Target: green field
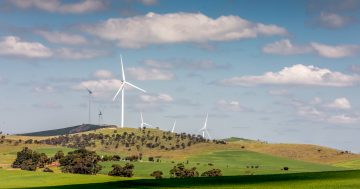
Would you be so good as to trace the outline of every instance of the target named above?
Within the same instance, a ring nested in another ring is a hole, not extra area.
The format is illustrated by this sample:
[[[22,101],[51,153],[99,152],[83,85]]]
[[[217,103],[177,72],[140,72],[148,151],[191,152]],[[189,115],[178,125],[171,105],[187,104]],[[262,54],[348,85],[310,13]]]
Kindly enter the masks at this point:
[[[248,151],[220,151],[196,156],[189,157],[189,164],[185,164],[186,167],[197,167],[198,172],[200,173],[213,168],[218,168],[222,170],[223,174],[227,176],[234,175],[259,174],[268,174],[300,172],[308,172],[329,171],[344,170],[345,168],[331,166],[286,159],[264,154]],[[156,170],[160,170],[163,171],[165,177],[169,177],[169,171],[175,164],[181,162],[173,162],[165,159],[160,163],[143,161],[145,162],[134,162],[135,167],[134,176],[148,178],[150,173]],[[121,161],[119,162],[102,162],[103,169],[100,173],[107,174],[111,169],[111,164],[125,164]],[[289,171],[284,171],[280,170],[285,166],[289,167]],[[208,166],[209,162],[213,164],[213,166]],[[254,167],[258,165],[258,169]],[[186,163],[186,160],[182,162]]]
[[[99,175],[95,176],[45,173],[18,171],[0,171],[0,188],[31,188],[36,188],[65,189],[85,188],[88,189],[106,189],[133,188],[201,188],[207,189],[218,188],[262,189],[264,188],[271,189],[344,189],[356,189],[360,188],[360,171],[342,171],[334,172],[281,174],[273,175],[264,175],[230,176],[211,178],[172,179],[163,179],[159,180],[149,179],[145,179],[133,180],[110,177]]]

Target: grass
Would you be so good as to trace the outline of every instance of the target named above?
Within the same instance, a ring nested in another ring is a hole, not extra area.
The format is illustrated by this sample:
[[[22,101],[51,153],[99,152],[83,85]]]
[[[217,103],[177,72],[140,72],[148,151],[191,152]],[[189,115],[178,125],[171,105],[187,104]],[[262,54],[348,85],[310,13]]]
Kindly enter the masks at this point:
[[[27,179],[26,182],[7,182],[12,179],[16,181],[17,177],[13,176],[18,173],[7,174],[8,171],[0,171],[0,188],[29,188],[33,188],[64,189],[86,188],[87,189],[96,189],[143,188],[153,189],[158,188],[193,188],[208,189],[223,188],[230,189],[234,188],[245,189],[323,189],[356,189],[360,188],[360,171],[317,172],[313,173],[300,173],[286,174],[264,175],[231,176],[210,178],[171,179],[162,179],[158,180],[152,179],[145,179],[131,180],[112,177],[104,178],[106,177],[100,175],[94,176],[73,175],[63,174],[38,173],[26,172]],[[87,184],[80,184],[85,181],[92,182]],[[9,183],[14,183],[16,184],[9,185]],[[55,186],[56,184],[60,184],[60,186]],[[31,181],[32,185],[28,185]]]
[[[353,160],[337,163],[333,165],[335,166],[344,167],[352,169],[360,169],[360,159],[355,159],[357,160]]]
[[[299,172],[333,171],[347,169],[343,168],[326,165],[310,163],[299,161],[286,159],[260,153],[248,151],[220,151],[211,153],[189,157],[189,164],[186,164],[186,160],[182,161],[175,161],[173,164],[172,161],[164,158],[161,163],[155,162],[133,162],[135,167],[134,171],[134,175],[138,177],[149,178],[149,174],[156,170],[160,170],[164,173],[164,177],[169,177],[169,170],[177,163],[184,162],[186,167],[190,168],[195,166],[200,173],[210,169],[217,168],[222,170],[223,175],[229,176],[230,175],[262,174],[288,173]],[[118,164],[122,165],[126,163],[121,161],[119,162],[105,162],[99,163],[103,166],[103,170],[99,173],[106,174],[111,170],[112,164]],[[280,170],[285,166],[289,167],[290,171],[284,171]],[[213,166],[208,165],[211,162]],[[254,166],[260,166],[257,168]]]

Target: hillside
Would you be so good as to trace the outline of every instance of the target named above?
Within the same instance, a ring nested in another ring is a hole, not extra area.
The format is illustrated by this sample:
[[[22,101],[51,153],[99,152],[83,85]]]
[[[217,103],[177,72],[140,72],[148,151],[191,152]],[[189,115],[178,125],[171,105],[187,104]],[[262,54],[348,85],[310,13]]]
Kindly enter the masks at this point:
[[[95,130],[105,128],[114,128],[117,126],[107,126],[88,124],[84,124],[80,125],[57,129],[42,131],[27,133],[22,134],[18,134],[18,135],[23,136],[55,136],[60,135],[73,134],[82,132]]]

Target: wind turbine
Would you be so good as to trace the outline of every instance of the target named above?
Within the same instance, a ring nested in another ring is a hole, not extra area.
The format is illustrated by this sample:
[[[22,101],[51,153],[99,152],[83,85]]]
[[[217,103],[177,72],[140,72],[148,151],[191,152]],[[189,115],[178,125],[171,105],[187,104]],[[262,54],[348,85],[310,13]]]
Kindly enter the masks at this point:
[[[202,132],[202,137],[205,138],[205,132],[207,135],[208,139],[212,140],[211,139],[211,137],[207,129],[208,114],[209,113],[207,113],[204,125],[199,131]]]
[[[101,125],[101,121],[103,121],[103,114],[101,110],[99,108],[99,115],[98,113],[99,119],[98,117],[99,121],[99,125]]]
[[[142,112],[140,112],[141,120],[141,128],[143,128],[145,126],[153,127],[153,126],[145,122],[144,123]]]
[[[176,120],[175,120],[172,128],[171,133],[174,133],[175,128],[176,124]]]
[[[91,89],[86,88],[86,91],[87,89],[89,99],[87,100],[89,100],[88,105],[88,123],[91,124],[91,103],[93,91],[89,90]]]
[[[139,90],[143,92],[147,92],[146,91],[132,84],[131,83],[126,81],[126,79],[124,71],[123,63],[122,59],[122,55],[120,55],[121,62],[122,78],[121,82],[123,83],[121,85],[117,92],[113,98],[113,100],[114,102],[121,91],[121,112],[122,110],[121,119],[121,128],[125,127],[124,126],[124,96],[125,86],[128,85]]]

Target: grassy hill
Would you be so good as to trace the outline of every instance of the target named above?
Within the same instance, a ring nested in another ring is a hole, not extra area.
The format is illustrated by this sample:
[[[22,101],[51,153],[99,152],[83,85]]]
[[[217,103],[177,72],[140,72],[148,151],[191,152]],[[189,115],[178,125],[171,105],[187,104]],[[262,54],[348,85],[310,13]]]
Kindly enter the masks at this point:
[[[81,125],[80,125],[69,127],[58,129],[42,131],[27,133],[22,134],[18,134],[18,135],[23,136],[53,136],[71,134],[78,133],[88,131],[100,129],[105,128],[113,128],[117,126],[107,126],[99,125],[87,124],[83,124]]]

